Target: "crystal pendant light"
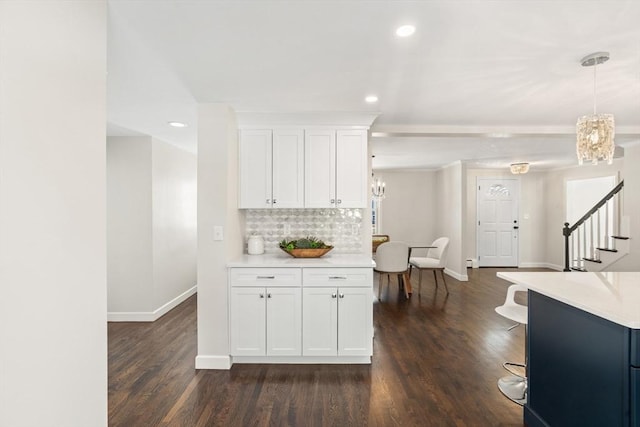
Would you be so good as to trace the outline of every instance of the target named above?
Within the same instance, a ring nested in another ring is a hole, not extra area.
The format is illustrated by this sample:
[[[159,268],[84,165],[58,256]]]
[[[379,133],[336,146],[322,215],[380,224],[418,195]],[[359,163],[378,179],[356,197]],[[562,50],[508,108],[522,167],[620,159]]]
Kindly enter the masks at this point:
[[[526,174],[529,170],[529,163],[523,162],[521,163],[514,163],[510,165],[510,170],[512,174]]]
[[[577,143],[576,147],[579,165],[582,165],[584,161],[591,161],[595,166],[599,160],[605,160],[610,164],[612,164],[615,145],[614,144],[615,129],[614,118],[612,114],[596,114],[596,71],[597,65],[606,62],[609,58],[609,52],[598,52],[584,57],[581,62],[582,66],[593,66],[594,70],[594,102],[593,115],[586,115],[579,118],[576,125],[577,139]]]

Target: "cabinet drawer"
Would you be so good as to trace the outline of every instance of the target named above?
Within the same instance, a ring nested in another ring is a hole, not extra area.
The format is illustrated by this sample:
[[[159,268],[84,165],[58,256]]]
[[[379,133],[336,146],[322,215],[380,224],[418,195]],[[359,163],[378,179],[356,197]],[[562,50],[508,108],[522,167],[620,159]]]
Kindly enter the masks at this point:
[[[266,287],[283,286],[301,286],[302,280],[301,268],[232,268],[230,271],[230,284],[235,287],[242,286],[262,286]]]
[[[372,287],[373,281],[373,270],[370,268],[305,268],[303,271],[303,286],[338,286],[361,287]]]

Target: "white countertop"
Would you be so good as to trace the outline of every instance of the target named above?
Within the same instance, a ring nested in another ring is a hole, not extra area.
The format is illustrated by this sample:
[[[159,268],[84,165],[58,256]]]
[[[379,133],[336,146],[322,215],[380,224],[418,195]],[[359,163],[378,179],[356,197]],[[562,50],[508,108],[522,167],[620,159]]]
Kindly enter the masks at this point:
[[[227,263],[227,267],[260,267],[264,268],[273,267],[279,268],[286,267],[306,268],[313,267],[327,267],[356,268],[371,268],[375,266],[371,256],[352,254],[327,254],[320,258],[295,258],[283,252],[281,253],[257,255],[244,255],[233,261]]]
[[[632,329],[640,329],[640,272],[498,272],[496,276],[514,283],[521,284],[529,289],[597,316]]]

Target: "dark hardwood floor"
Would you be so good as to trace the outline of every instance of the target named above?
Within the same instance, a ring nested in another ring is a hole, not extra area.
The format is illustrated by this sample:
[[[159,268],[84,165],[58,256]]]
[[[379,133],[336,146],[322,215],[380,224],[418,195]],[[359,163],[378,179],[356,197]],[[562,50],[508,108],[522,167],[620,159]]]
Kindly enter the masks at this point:
[[[195,370],[196,342],[196,296],[191,298],[154,323],[110,323],[108,327],[109,345],[109,425],[114,426],[496,426],[522,426],[522,408],[504,398],[497,389],[496,380],[507,372],[500,366],[504,360],[523,361],[524,331],[522,327],[507,332],[512,323],[496,314],[493,309],[504,301],[508,283],[496,277],[496,272],[509,269],[468,269],[470,282],[459,282],[447,276],[450,292],[448,298],[442,287],[436,293],[432,276],[426,274],[421,297],[417,295],[417,273],[413,279],[415,295],[407,301],[393,280],[388,292],[384,284],[381,301],[374,304],[375,337],[373,363],[369,365],[234,365],[230,371]]]

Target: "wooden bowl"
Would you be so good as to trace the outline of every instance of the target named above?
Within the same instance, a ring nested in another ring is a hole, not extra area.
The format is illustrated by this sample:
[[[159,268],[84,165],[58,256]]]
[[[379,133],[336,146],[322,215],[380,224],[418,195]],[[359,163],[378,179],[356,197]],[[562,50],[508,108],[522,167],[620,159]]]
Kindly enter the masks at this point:
[[[281,248],[283,251],[296,258],[318,258],[324,255],[334,248],[332,246],[328,246],[330,247],[322,248],[296,249],[288,250]]]

